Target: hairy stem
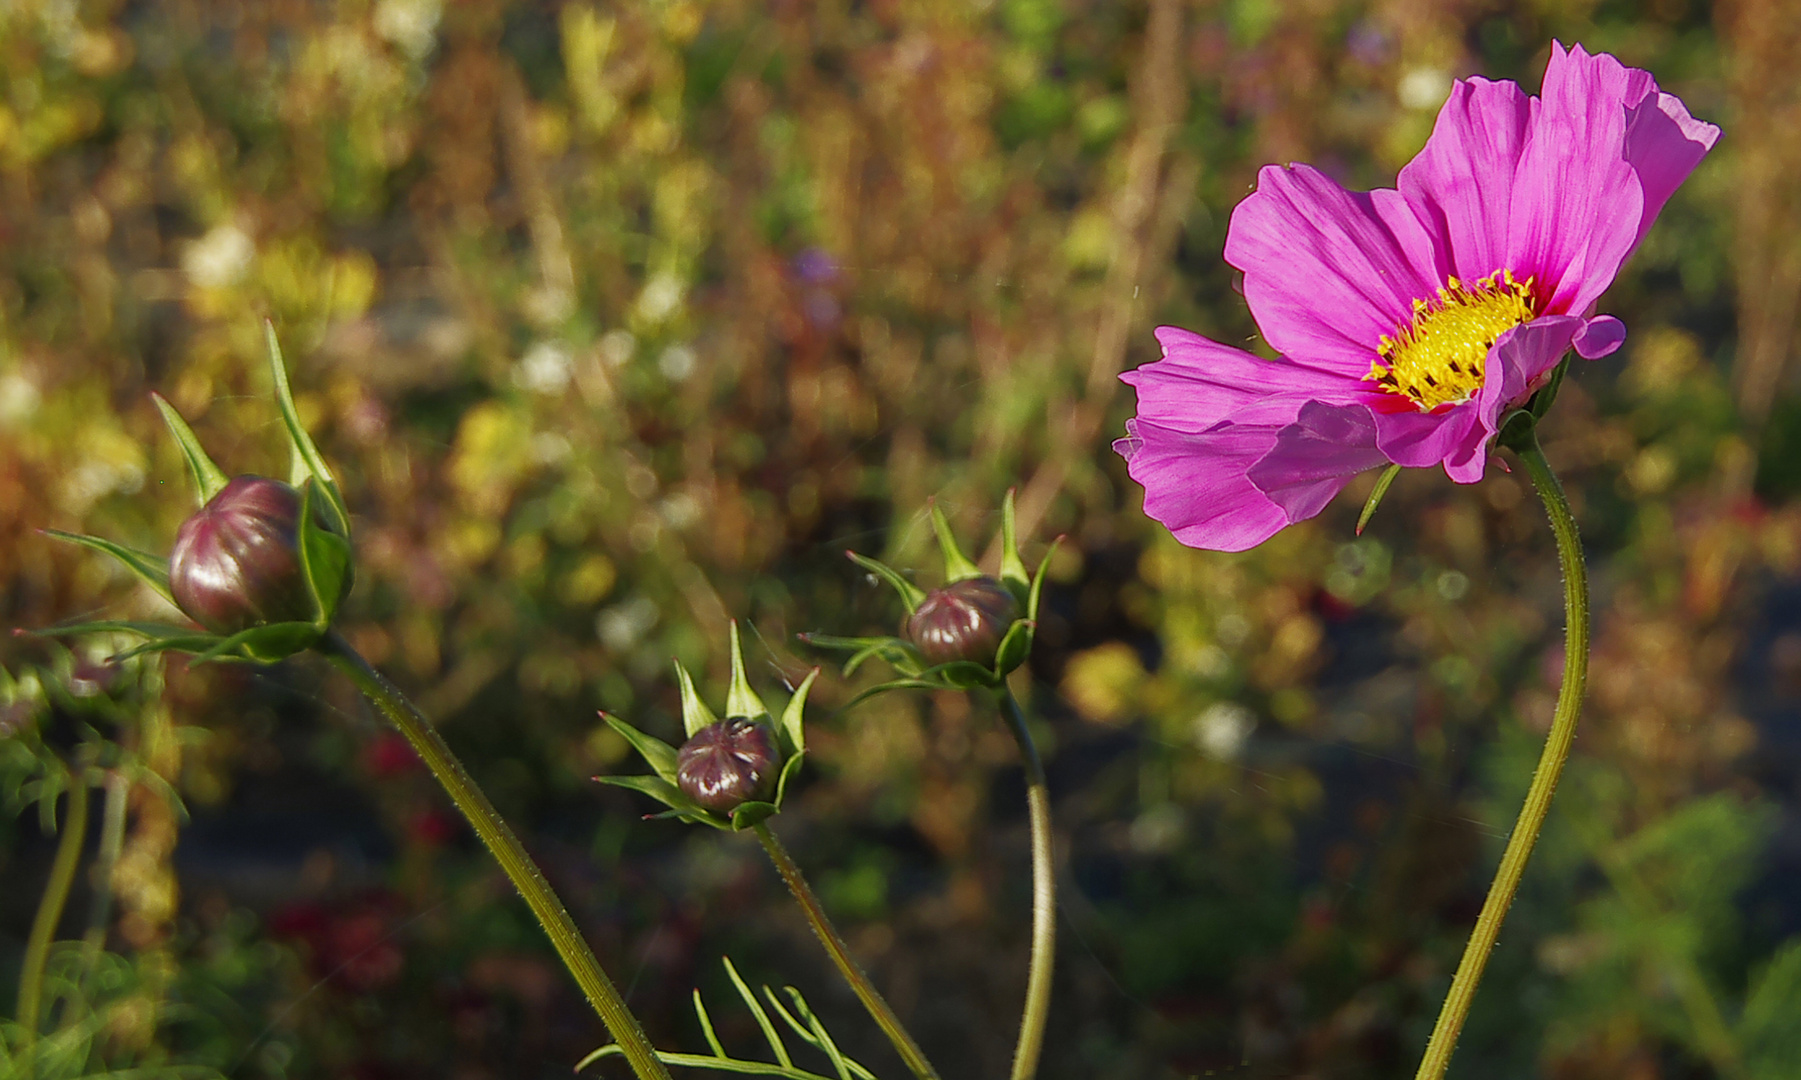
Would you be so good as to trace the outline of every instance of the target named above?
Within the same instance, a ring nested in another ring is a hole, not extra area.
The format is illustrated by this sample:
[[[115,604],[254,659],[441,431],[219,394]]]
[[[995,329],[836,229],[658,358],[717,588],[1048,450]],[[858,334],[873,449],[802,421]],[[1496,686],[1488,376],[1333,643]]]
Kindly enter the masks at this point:
[[[1439,1080],[1444,1075],[1485,966],[1543,824],[1572,745],[1586,684],[1589,644],[1589,600],[1586,568],[1576,526],[1562,487],[1548,465],[1533,434],[1528,433],[1514,446],[1545,506],[1556,539],[1565,588],[1566,623],[1564,673],[1552,725],[1524,803],[1426,1049],[1416,1080]]]
[[[69,803],[49,877],[30,932],[21,971],[16,1015],[22,1034],[24,1056],[29,1062],[32,1046],[38,1034],[43,984],[48,955],[67,902],[86,837],[89,813],[89,791],[83,771],[78,765],[70,778]]]
[[[404,694],[363,659],[342,637],[332,630],[317,646],[330,662],[346,674],[410,742],[517,888],[640,1080],[671,1080],[643,1031],[534,861],[435,729]]]
[[[1056,900],[1053,838],[1048,787],[1042,762],[1016,699],[1003,683],[998,694],[1001,713],[1018,744],[1026,778],[1033,867],[1033,913],[1032,942],[1026,998],[1011,1075],[1012,1080],[1030,1080],[1036,1073],[1047,1022],[1054,965]]]
[[[802,909],[811,927],[846,981],[887,1036],[910,1070],[921,1080],[937,1080],[937,1073],[868,976],[849,954],[848,948],[791,856],[766,824],[758,823],[753,829],[783,880]]]

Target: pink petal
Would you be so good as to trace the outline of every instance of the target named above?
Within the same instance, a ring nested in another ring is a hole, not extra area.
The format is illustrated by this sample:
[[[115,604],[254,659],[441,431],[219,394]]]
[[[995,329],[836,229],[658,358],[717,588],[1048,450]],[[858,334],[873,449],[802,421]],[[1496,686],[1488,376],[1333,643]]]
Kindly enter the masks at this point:
[[[1643,99],[1629,106],[1626,133],[1625,156],[1637,173],[1643,193],[1643,207],[1633,246],[1642,240],[1670,196],[1715,144],[1721,133],[1718,127],[1692,118],[1681,101],[1672,95],[1660,92],[1653,81]]]
[[[1626,336],[1625,326],[1618,318],[1608,315],[1600,315],[1587,320],[1575,336],[1572,343],[1577,353],[1585,359],[1592,360],[1610,355],[1620,347]]]
[[[1285,424],[1293,420],[1304,403],[1315,399],[1341,403],[1363,400],[1372,392],[1371,383],[1281,360],[1265,360],[1177,327],[1165,326],[1155,331],[1165,358],[1121,375],[1121,379],[1137,390],[1137,415],[1142,419],[1179,431],[1200,432],[1226,419],[1241,423]]]
[[[1396,185],[1445,246],[1452,272],[1467,280],[1477,280],[1504,268],[1515,177],[1535,103],[1516,83],[1475,78],[1457,82],[1438,116],[1433,133],[1418,156],[1401,170]]]
[[[1184,432],[1141,421],[1128,422],[1128,436],[1113,445],[1128,461],[1128,474],[1145,488],[1145,514],[1169,528],[1178,541],[1192,547],[1224,551],[1244,551],[1264,541],[1289,523],[1289,516],[1251,483],[1246,474],[1252,465],[1275,445],[1278,428],[1270,426],[1248,426],[1223,423],[1203,433]]]
[[[1249,480],[1285,513],[1290,522],[1308,519],[1318,514],[1355,474],[1389,463],[1376,446],[1376,428],[1367,405],[1335,406],[1312,401],[1303,407],[1295,422],[1279,430],[1274,446],[1248,471]]]
[[[1267,166],[1261,171],[1257,190],[1234,209],[1225,246],[1225,260],[1244,272],[1244,295],[1267,342],[1294,362],[1336,370],[1356,379],[1367,373],[1381,337],[1410,320],[1413,298],[1431,296],[1441,281],[1430,236],[1397,192],[1350,193],[1314,168],[1299,164],[1286,167]]]
[[[1636,240],[1645,202],[1636,171],[1625,159],[1626,95],[1634,77],[1611,56],[1590,56],[1579,45],[1568,54],[1555,42],[1545,76],[1541,106],[1532,119],[1517,171],[1504,266],[1521,278],[1532,275],[1547,314],[1565,314],[1586,311],[1612,282]]]

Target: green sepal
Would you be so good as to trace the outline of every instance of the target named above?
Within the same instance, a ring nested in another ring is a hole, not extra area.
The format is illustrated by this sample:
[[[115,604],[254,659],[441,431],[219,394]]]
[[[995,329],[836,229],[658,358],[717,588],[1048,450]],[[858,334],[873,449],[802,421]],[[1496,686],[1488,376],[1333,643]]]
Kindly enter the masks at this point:
[[[982,576],[980,569],[962,553],[956,542],[948,521],[937,503],[933,501],[930,506],[930,514],[945,563],[945,582],[949,583]]]
[[[211,459],[190,427],[170,403],[158,393],[152,391],[151,396],[165,423],[178,443],[188,464],[197,492],[197,504],[203,506],[228,484],[229,478]]]
[[[1042,586],[1051,560],[1064,538],[1060,535],[1051,542],[1034,575],[1027,598],[1025,619],[1036,624]]]
[[[217,635],[161,623],[118,620],[98,620],[94,621],[23,631],[30,636],[54,638],[62,638],[104,633],[128,633],[151,639],[179,636],[205,639],[209,642],[217,639]]]
[[[732,673],[726,706],[726,717],[766,718],[770,716],[769,710],[751,687],[746,676],[737,621],[730,621],[730,644]]]
[[[167,560],[101,538],[45,528],[42,533],[57,539],[94,549],[114,557],[173,606],[175,602],[169,585]]]
[[[653,770],[661,780],[673,787],[677,779],[678,751],[658,738],[642,732],[621,719],[606,712],[601,712],[600,716],[611,728],[627,740]]]
[[[853,551],[846,551],[847,557],[860,566],[884,579],[898,591],[910,616],[925,599],[926,593],[904,577],[898,572],[879,561],[862,555]]]
[[[295,462],[291,480],[298,486],[307,476],[317,481],[326,501],[329,513],[328,527],[345,538],[350,535],[350,522],[347,508],[334,478],[312,439],[300,421],[278,340],[272,322],[265,320],[266,340],[270,358],[271,372],[278,404],[293,447]]]
[[[788,770],[805,752],[804,722],[803,715],[808,694],[819,674],[819,668],[812,669],[793,694],[785,708],[776,729],[778,736],[785,745],[781,748],[790,760],[784,766],[783,774],[784,780]]]
[[[1036,623],[1030,619],[1019,619],[1014,621],[997,649],[995,661],[994,674],[1002,678],[1020,666],[1030,654],[1034,638]]]
[[[678,660],[675,665],[680,685],[684,726],[686,737],[691,738],[701,730],[717,722],[717,718],[698,693],[691,677]]]
[[[843,664],[843,674],[848,677],[854,674],[870,658],[880,658],[907,674],[916,674],[925,667],[914,646],[902,639],[894,637],[844,637],[822,634],[805,633],[798,636],[804,643],[826,649],[854,652]]]
[[[302,485],[297,550],[303,574],[314,602],[315,623],[322,630],[329,626],[353,572],[349,544],[343,537],[319,526],[313,508],[318,485],[309,477]]]
[[[322,627],[310,622],[282,622],[260,625],[220,638],[210,648],[196,654],[193,664],[205,663],[220,659],[244,658],[261,663],[274,663],[312,647],[323,635]]]
[[[1535,392],[1526,404],[1526,409],[1537,419],[1543,419],[1556,398],[1571,361],[1570,355],[1566,354],[1553,370],[1545,385]]]
[[[786,795],[786,789],[791,778],[798,774],[805,753],[796,753],[785,761],[778,777],[776,794],[773,801],[778,809],[783,805]]]
[[[725,830],[730,830],[730,824],[696,804],[674,784],[653,775],[630,775],[626,776],[597,776],[592,778],[597,782],[638,792],[657,800],[671,809],[646,816],[647,820],[676,819],[695,824],[703,824]]]
[[[1536,433],[1537,419],[1530,410],[1523,408],[1516,408],[1503,416],[1497,428],[1496,445],[1519,452],[1527,450],[1536,444]]]
[[[943,682],[941,688],[965,690],[996,685],[999,680],[995,670],[976,662],[960,660],[934,666],[921,673],[921,678],[928,680],[935,678]]]
[[[840,708],[841,712],[885,692],[906,689],[937,691],[956,688],[948,686],[941,682],[923,678],[916,677],[888,681],[866,688],[855,695]]]
[[[732,809],[730,819],[732,831],[743,831],[762,823],[778,812],[779,808],[774,803],[761,801],[747,801]]]
[[[1023,602],[1030,587],[1030,578],[1022,560],[1017,544],[1015,502],[1015,490],[1010,488],[1004,498],[1002,514],[1002,552],[999,578],[1015,594],[1016,600]]]
[[[1355,534],[1360,536],[1373,516],[1382,500],[1401,470],[1402,465],[1390,463],[1384,470],[1376,482],[1361,512],[1355,527]]]

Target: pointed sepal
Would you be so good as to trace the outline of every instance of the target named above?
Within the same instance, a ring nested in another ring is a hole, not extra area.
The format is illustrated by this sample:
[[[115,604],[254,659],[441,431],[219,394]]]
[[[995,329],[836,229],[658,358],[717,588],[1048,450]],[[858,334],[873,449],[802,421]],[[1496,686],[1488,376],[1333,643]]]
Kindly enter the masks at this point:
[[[1022,604],[1030,587],[1030,578],[1023,562],[1017,543],[1015,500],[1015,489],[1009,489],[1004,498],[1002,514],[1001,561],[999,577],[1015,594]]]
[[[878,560],[865,556],[853,551],[847,551],[846,556],[858,565],[887,581],[900,595],[904,605],[909,613],[913,612],[925,598],[925,592],[908,580],[897,571]]]
[[[730,623],[731,681],[726,707],[726,717],[766,718],[770,715],[768,709],[749,684],[746,674],[737,622],[734,618]]]
[[[940,506],[934,500],[930,506],[930,514],[945,564],[945,579],[947,583],[982,576],[978,567],[965,556],[957,544],[949,524]]]
[[[681,699],[685,736],[691,738],[703,729],[717,722],[718,718],[697,692],[691,676],[678,660],[675,665],[681,690]]]
[[[616,732],[627,740],[659,777],[673,789],[677,781],[678,753],[676,749],[663,741],[641,731],[616,716],[603,711],[598,715]]]
[[[177,442],[189,467],[197,495],[197,505],[206,505],[228,482],[228,477],[211,459],[186,421],[172,405],[158,393],[152,391],[151,396],[167,426]]]
[[[294,400],[285,364],[272,322],[265,320],[266,340],[270,358],[271,374],[280,411],[292,444],[295,460],[293,479],[296,487],[308,476],[317,482],[324,499],[330,529],[344,537],[350,537],[349,515],[336,481],[311,437],[301,422]]]
[[[169,583],[167,559],[124,546],[102,538],[50,529],[39,530],[45,535],[67,542],[79,545],[108,554],[123,564],[171,605],[175,604]]]

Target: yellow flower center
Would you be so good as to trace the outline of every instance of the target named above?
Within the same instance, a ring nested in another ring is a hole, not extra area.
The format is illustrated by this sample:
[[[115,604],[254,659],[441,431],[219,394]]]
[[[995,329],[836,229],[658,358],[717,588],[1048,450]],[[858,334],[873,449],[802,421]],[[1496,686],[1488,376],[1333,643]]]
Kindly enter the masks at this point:
[[[1451,276],[1434,300],[1415,299],[1411,320],[1392,337],[1384,334],[1367,378],[1386,391],[1409,398],[1425,413],[1445,404],[1468,400],[1484,385],[1486,356],[1496,340],[1506,331],[1535,317],[1531,278],[1517,283],[1510,271],[1499,271],[1468,285]]]

